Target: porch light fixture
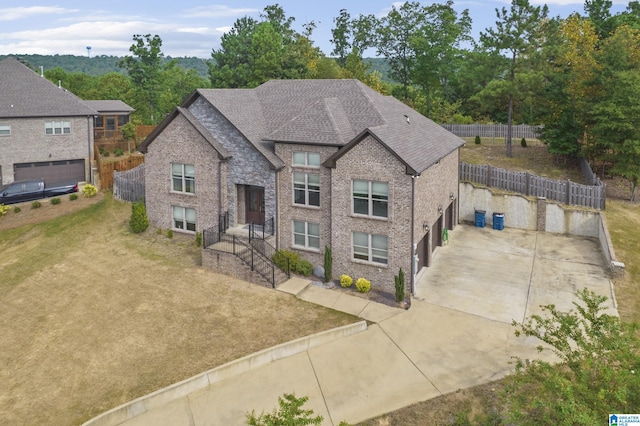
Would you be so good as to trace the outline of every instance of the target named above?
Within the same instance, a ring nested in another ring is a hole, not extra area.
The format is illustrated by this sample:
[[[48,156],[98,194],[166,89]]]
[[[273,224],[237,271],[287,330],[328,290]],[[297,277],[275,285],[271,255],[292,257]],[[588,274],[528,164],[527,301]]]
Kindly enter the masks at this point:
[[[452,202],[454,199],[454,194],[452,193],[451,192],[449,197]]]
[[[438,213],[441,214],[443,213],[443,208],[444,207],[440,206],[438,208]]]
[[[429,229],[429,225],[428,222],[423,222],[423,229],[426,233]]]

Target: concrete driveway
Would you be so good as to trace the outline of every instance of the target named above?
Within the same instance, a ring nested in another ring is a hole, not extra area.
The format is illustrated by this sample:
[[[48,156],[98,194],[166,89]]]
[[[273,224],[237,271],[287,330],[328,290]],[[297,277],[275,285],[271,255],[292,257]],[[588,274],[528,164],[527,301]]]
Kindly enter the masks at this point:
[[[586,287],[609,298],[609,308],[615,313],[610,282],[599,247],[594,240],[509,229],[501,231],[462,225],[450,234],[450,244],[437,250],[434,265],[421,271],[411,308],[407,312],[311,285],[308,281],[294,279],[278,288],[304,300],[357,315],[371,322],[364,332],[336,339],[216,382],[207,382],[204,376],[185,381],[192,389],[188,394],[173,398],[161,391],[155,396],[115,410],[115,414],[88,422],[92,425],[119,425],[136,426],[179,425],[192,426],[245,424],[245,413],[252,410],[269,412],[276,407],[278,397],[286,393],[310,397],[305,407],[324,417],[323,425],[336,425],[343,420],[353,424],[434,397],[501,378],[513,371],[512,357],[532,358],[542,356],[535,351],[539,341],[531,338],[515,337],[511,322],[541,311],[539,305],[554,303],[564,311],[572,308],[575,290]]]
[[[514,320],[520,322],[533,314],[541,313],[540,305],[554,304],[561,310],[568,310],[574,307],[572,302],[576,301],[575,292],[585,287],[608,298],[608,307],[616,314],[614,294],[605,261],[597,241],[593,239],[507,228],[502,231],[465,225],[460,225],[451,233],[449,244],[437,249],[433,266],[422,270],[418,277],[416,288],[416,298],[430,303],[496,321],[510,323]]]

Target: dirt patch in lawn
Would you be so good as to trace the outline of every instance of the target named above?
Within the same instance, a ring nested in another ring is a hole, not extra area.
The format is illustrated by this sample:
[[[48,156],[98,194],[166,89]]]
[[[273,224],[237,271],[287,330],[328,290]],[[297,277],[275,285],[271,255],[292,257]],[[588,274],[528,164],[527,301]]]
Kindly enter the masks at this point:
[[[354,322],[357,318],[301,301],[289,295],[212,272],[199,267],[199,251],[192,236],[176,235],[171,239],[150,229],[140,236],[127,230],[131,205],[115,201],[108,194],[91,202],[78,200],[44,207],[21,217],[24,226],[4,229],[0,234],[0,323],[4,324],[0,332],[0,424],[65,425],[79,424],[108,409],[242,356],[306,335]],[[63,208],[79,208],[82,202],[90,203],[74,213],[63,214]],[[45,220],[54,211],[59,217],[37,223],[37,216]]]

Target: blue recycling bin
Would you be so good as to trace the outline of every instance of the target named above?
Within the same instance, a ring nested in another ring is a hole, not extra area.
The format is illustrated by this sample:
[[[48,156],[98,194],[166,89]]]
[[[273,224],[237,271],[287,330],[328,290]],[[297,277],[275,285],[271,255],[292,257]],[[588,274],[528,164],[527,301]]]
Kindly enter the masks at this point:
[[[504,228],[504,213],[493,213],[493,229],[496,230],[503,230]]]
[[[475,226],[478,227],[485,227],[485,219],[486,211],[482,210],[475,210]]]

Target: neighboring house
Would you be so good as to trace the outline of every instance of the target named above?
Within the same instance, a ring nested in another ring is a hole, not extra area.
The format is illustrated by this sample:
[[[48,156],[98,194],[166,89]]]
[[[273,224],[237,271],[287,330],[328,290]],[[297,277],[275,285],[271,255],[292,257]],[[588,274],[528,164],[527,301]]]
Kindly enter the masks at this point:
[[[93,155],[93,122],[96,112],[83,101],[71,93],[53,84],[14,58],[8,57],[0,62],[0,165],[0,183],[8,183],[18,180],[33,178],[43,179],[49,184],[70,180],[89,181],[91,176],[90,166]]]
[[[465,142],[392,97],[383,96],[356,80],[284,80],[268,82],[254,89],[205,89],[197,91],[163,121],[140,147],[146,154],[146,201],[149,218],[155,226],[193,233],[217,226],[220,214],[228,212],[231,225],[275,222],[277,248],[297,251],[315,265],[322,265],[325,245],[332,248],[334,278],[346,274],[369,279],[374,287],[393,293],[395,276],[401,266],[407,274],[409,289],[419,269],[430,264],[433,251],[442,244],[443,229],[452,229],[457,219],[459,149]]]
[[[130,120],[130,116],[134,109],[120,100],[86,100],[84,103],[97,112],[94,118],[94,142],[107,141],[116,142],[123,141],[122,129]]]

